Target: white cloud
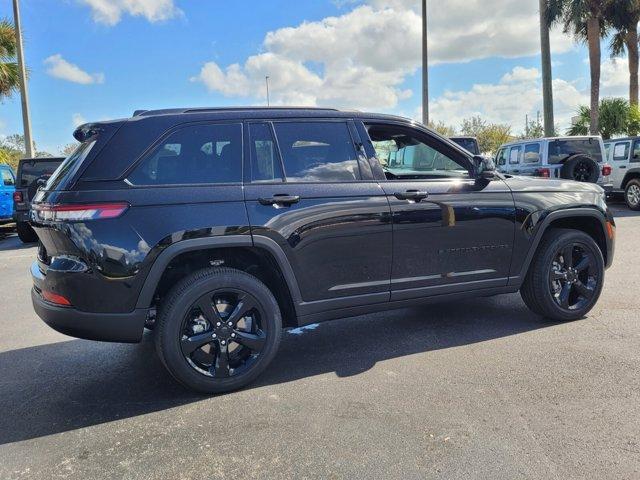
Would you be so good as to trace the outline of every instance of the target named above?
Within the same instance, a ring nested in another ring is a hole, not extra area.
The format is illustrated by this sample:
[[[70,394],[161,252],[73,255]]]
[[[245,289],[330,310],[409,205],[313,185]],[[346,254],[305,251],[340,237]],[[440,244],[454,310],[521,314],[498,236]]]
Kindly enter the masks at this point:
[[[86,72],[76,65],[69,62],[63,58],[61,54],[56,54],[45,59],[44,63],[48,66],[47,73],[56,78],[80,84],[86,84],[104,83],[105,78],[103,73],[99,73],[91,74]]]
[[[344,14],[268,32],[263,41],[262,52],[248,57],[244,62],[223,66],[213,61],[207,62],[191,80],[201,82],[210,90],[231,97],[266,100],[265,76],[269,75],[271,99],[276,104],[325,105],[338,107],[386,110],[394,108],[400,100],[411,97],[412,91],[401,88],[407,77],[419,69],[421,58],[421,19],[418,2],[411,0],[370,0]],[[487,15],[486,3],[480,0],[448,0],[445,8],[432,8],[429,13],[430,31],[430,61],[432,65],[449,62],[462,62],[493,56],[514,57],[539,53],[539,41],[537,3],[523,6],[521,0],[494,0],[491,7],[491,15]],[[556,53],[571,49],[571,40],[564,35],[553,35]],[[522,69],[512,75],[530,75],[532,70]]]
[[[81,3],[90,7],[94,21],[111,26],[118,24],[124,14],[143,17],[152,23],[165,21],[182,15],[182,11],[176,7],[173,0],[77,0]]]
[[[442,121],[450,125],[459,126],[465,118],[475,115],[479,115],[490,122],[512,124],[514,134],[524,129],[525,117],[528,113],[530,119],[534,119],[538,111],[542,111],[542,90],[539,69],[526,69],[522,67],[516,67],[495,84],[475,84],[467,91],[448,91],[430,103],[430,117],[436,121]],[[575,114],[578,105],[588,103],[588,92],[582,91],[574,83],[561,79],[555,79],[553,83],[555,120],[562,130],[569,125],[571,116]]]
[[[87,123],[87,121],[82,114],[78,113],[74,113],[73,115],[72,113],[72,124],[74,128],[76,128],[83,124]]]

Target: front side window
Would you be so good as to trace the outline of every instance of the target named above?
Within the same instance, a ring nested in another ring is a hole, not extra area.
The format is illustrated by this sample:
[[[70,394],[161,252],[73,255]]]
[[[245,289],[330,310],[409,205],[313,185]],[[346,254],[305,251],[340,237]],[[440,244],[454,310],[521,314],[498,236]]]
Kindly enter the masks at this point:
[[[507,156],[508,150],[507,148],[503,148],[498,151],[498,152],[496,156],[496,164],[499,166],[505,166],[507,162],[508,154]]]
[[[15,181],[13,175],[9,170],[5,169],[1,169],[0,172],[1,172],[2,180],[4,186],[13,186],[15,185]]]
[[[134,170],[128,179],[133,185],[141,186],[160,185],[219,184],[240,183],[242,179],[242,126],[238,124],[210,124],[184,127],[168,135]]]
[[[513,147],[510,149],[509,156],[509,163],[512,164],[519,164],[522,152],[522,147],[520,146],[516,146],[518,147]]]
[[[635,142],[634,140],[634,146],[631,158],[631,162],[640,162],[640,141],[636,140]]]
[[[558,164],[562,163],[572,156],[580,154],[587,155],[599,163],[603,161],[600,141],[596,138],[574,138],[570,139],[560,139],[549,142],[549,153],[548,164]]]
[[[540,163],[540,144],[535,143],[533,144],[529,144],[525,145],[524,154],[524,163]]]
[[[437,147],[435,142],[427,144],[426,137],[405,127],[390,125],[377,125],[367,125],[367,129],[377,155],[378,160],[381,164],[388,180],[403,179],[456,178],[468,177],[468,171],[463,163],[446,154]]]
[[[613,161],[625,161],[629,158],[630,144],[627,142],[622,142],[620,143],[616,143],[613,148]]]
[[[361,179],[355,147],[346,122],[315,122],[291,122],[275,123],[274,126],[284,166],[286,182],[338,182],[353,181]]]

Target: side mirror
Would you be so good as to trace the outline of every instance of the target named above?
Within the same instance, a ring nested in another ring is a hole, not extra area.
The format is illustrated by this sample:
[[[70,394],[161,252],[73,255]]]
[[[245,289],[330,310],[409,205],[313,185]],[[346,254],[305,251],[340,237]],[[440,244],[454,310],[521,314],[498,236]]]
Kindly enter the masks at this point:
[[[496,173],[496,166],[494,161],[490,158],[479,155],[475,155],[473,158],[474,168],[475,166],[475,177],[480,178],[491,179],[495,177]]]

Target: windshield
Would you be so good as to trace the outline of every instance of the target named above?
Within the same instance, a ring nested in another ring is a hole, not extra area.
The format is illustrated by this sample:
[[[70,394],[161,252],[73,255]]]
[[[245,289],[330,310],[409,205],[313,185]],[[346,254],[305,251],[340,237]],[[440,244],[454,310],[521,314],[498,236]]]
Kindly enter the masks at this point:
[[[64,160],[49,179],[45,187],[46,190],[54,190],[63,188],[66,184],[77,171],[77,170],[89,154],[96,142],[95,138],[81,143],[71,155]]]
[[[549,147],[548,164],[558,164],[562,163],[570,157],[579,154],[587,155],[600,164],[603,161],[600,141],[596,138],[580,138],[578,139],[570,139],[554,140],[549,143]]]

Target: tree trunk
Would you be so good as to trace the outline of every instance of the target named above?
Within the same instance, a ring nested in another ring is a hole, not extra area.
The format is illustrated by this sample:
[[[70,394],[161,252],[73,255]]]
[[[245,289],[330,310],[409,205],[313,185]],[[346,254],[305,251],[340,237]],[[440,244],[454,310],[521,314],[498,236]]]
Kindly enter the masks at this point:
[[[590,65],[591,87],[590,122],[590,133],[596,136],[599,132],[599,101],[600,85],[601,63],[600,32],[600,23],[598,17],[590,17],[587,22],[587,34]]]
[[[638,69],[639,59],[638,36],[638,31],[634,28],[627,33],[625,41],[628,53],[630,82],[629,101],[631,105],[638,105],[639,98],[638,85]]]
[[[544,128],[544,135],[550,137],[554,136],[554,132],[555,128],[554,123],[553,100],[552,73],[550,41],[550,34],[546,16],[547,0],[539,0],[540,16],[541,53],[543,96]],[[527,123],[527,129],[529,128]]]

